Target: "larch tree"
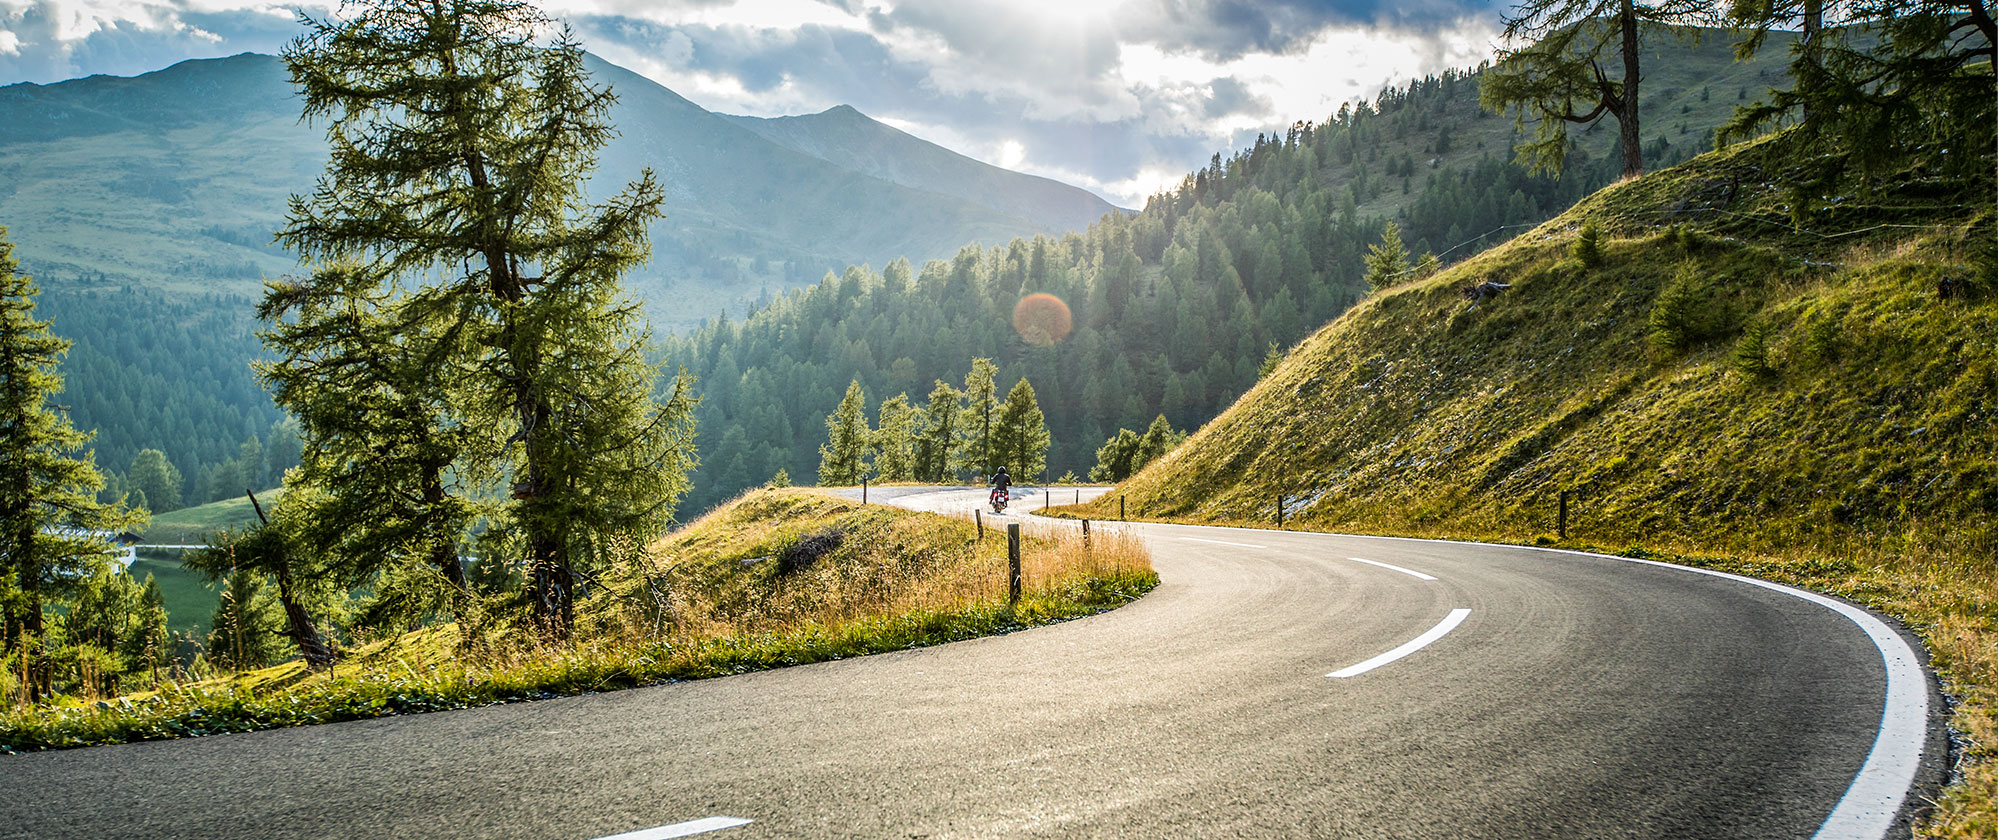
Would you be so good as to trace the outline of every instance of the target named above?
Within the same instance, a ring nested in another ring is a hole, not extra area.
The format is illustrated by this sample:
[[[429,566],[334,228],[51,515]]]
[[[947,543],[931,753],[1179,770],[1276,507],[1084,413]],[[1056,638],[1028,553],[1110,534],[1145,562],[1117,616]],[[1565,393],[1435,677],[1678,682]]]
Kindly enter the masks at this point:
[[[31,700],[48,692],[51,674],[45,647],[44,605],[51,597],[84,580],[109,559],[113,549],[105,534],[136,525],[141,517],[121,504],[100,503],[96,494],[105,485],[89,451],[81,451],[93,435],[74,428],[61,407],[48,403],[64,387],[58,368],[71,343],[50,333],[49,322],[34,319],[35,299],[40,290],[28,276],[15,273],[18,265],[4,227],[0,227],[0,563],[6,574],[0,582],[0,652],[19,654],[28,678],[22,689]]]
[[[883,400],[878,410],[878,418],[874,434],[875,472],[880,481],[908,481],[914,479],[914,438],[917,423],[921,421],[922,413],[911,405],[905,393]]]
[[[1031,384],[1023,377],[1009,392],[994,421],[990,441],[994,468],[1005,465],[1017,481],[1025,481],[1042,473],[1046,467],[1046,453],[1051,444],[1051,438]]]
[[[963,391],[965,401],[961,455],[963,465],[978,475],[989,477],[998,465],[991,441],[994,413],[997,408],[996,389],[997,366],[988,358],[976,358],[967,374]]]
[[[150,512],[163,513],[179,509],[182,505],[183,476],[160,449],[143,449],[134,458],[127,472],[126,479],[132,491],[142,493]]]
[[[650,339],[618,282],[621,274],[649,258],[647,225],[660,216],[663,193],[649,170],[605,203],[590,204],[583,193],[599,151],[614,132],[607,119],[614,97],[589,81],[580,45],[533,7],[517,0],[371,0],[343,7],[339,18],[305,19],[309,32],[283,51],[308,119],[329,121],[330,165],[311,196],[294,196],[279,239],[309,260],[356,263],[367,279],[407,287],[381,314],[392,329],[464,324],[436,372],[450,411],[432,422],[467,430],[454,470],[497,491],[481,552],[522,566],[535,617],[549,638],[565,638],[572,623],[578,569],[598,562],[613,538],[643,542],[665,529],[694,461],[691,382],[683,375],[659,395],[657,371],[642,359]],[[308,450],[318,442],[307,425]]]
[[[472,442],[472,429],[446,420],[454,414],[448,383],[464,380],[464,373],[447,369],[467,357],[472,321],[465,309],[436,310],[434,296],[400,297],[388,284],[353,262],[323,264],[306,282],[282,281],[269,284],[258,314],[270,325],[261,336],[280,358],[255,365],[276,403],[297,418],[312,440],[293,479],[323,490],[307,523],[308,539],[340,560],[346,577],[360,580],[398,561],[428,563],[459,594],[468,590],[458,546],[477,509],[452,468]]]
[[[1814,165],[1812,180],[1795,191],[1801,202],[1809,202],[1823,187],[1853,172],[1870,179],[1907,160],[1966,173],[1981,164],[1998,191],[1998,72],[1998,5],[1980,0],[1855,0],[1833,4],[1820,0],[1738,0],[1730,8],[1730,22],[1751,32],[1736,48],[1743,55],[1759,49],[1768,30],[1802,24],[1805,32],[1792,55],[1793,86],[1739,111],[1719,133],[1723,142],[1745,138],[1786,121],[1794,113],[1809,126],[1784,138]]]
[[[1504,17],[1504,46],[1499,49],[1497,63],[1482,76],[1479,102],[1490,111],[1516,111],[1518,127],[1535,122],[1534,138],[1517,146],[1518,159],[1533,171],[1560,172],[1567,158],[1569,124],[1592,125],[1607,115],[1617,120],[1623,177],[1642,175],[1644,168],[1639,118],[1641,38],[1649,24],[1699,23],[1711,17],[1710,4],[1697,0],[1525,0]],[[1606,57],[1621,65],[1614,79],[1604,65]]]
[[[952,471],[952,453],[957,443],[959,418],[962,410],[963,394],[943,380],[936,380],[914,439],[914,466],[916,479],[924,481],[941,482],[950,478]]]
[[[823,486],[849,486],[857,484],[868,476],[868,455],[873,435],[867,424],[864,394],[858,380],[854,379],[833,413],[827,417],[828,442],[820,448],[821,462],[818,471],[818,485]]]
[[[1364,278],[1369,290],[1381,291],[1407,279],[1412,269],[1409,262],[1407,249],[1403,242],[1399,225],[1395,222],[1390,221],[1385,224],[1380,243],[1371,246],[1363,259],[1365,265]]]

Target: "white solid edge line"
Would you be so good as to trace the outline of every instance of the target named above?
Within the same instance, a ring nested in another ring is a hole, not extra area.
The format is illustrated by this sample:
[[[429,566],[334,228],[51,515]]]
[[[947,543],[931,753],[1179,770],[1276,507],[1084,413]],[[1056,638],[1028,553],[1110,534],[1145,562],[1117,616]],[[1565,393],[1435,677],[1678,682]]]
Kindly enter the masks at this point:
[[[1816,603],[1847,618],[1869,637],[1881,654],[1887,682],[1880,725],[1874,744],[1844,795],[1813,836],[1815,840],[1872,840],[1885,837],[1891,830],[1913,784],[1925,747],[1928,712],[1927,682],[1917,654],[1897,632],[1864,609],[1817,593],[1745,576],[1633,558],[1615,558],[1629,562],[1690,571],[1758,586]],[[1609,556],[1566,552],[1588,556]]]
[[[1425,581],[1436,581],[1437,577],[1398,566],[1357,557],[1348,557],[1349,560],[1388,569],[1415,577]]]
[[[1454,609],[1439,624],[1412,640],[1387,652],[1357,664],[1326,675],[1329,678],[1346,678],[1358,675],[1390,663],[1411,654],[1441,638],[1462,623],[1472,611],[1467,608]]]
[[[1267,546],[1233,542],[1204,539],[1191,537],[1181,537],[1182,540],[1213,544],[1261,549]]]
[[[724,816],[717,816],[602,837],[597,840],[668,840],[750,824],[753,820]]]
[[[1874,840],[1888,835],[1913,785],[1925,747],[1929,712],[1927,682],[1919,657],[1902,636],[1865,609],[1806,590],[1746,576],[1688,566],[1574,550],[1500,544],[1354,534],[1323,533],[1327,536],[1386,541],[1472,545],[1535,551],[1628,562],[1722,578],[1793,596],[1828,608],[1852,621],[1875,645],[1881,655],[1887,681],[1880,726],[1874,744],[1846,792],[1814,835],[1814,840]],[[1215,527],[1231,530],[1260,531],[1222,526],[1175,526],[1180,527]]]

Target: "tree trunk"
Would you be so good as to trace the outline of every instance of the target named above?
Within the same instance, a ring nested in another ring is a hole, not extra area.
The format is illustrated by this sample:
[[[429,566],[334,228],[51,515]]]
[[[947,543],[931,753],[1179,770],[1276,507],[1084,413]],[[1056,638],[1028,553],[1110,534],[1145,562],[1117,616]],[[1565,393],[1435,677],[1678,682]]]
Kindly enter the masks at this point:
[[[30,531],[16,542],[28,556],[19,561],[18,585],[21,593],[22,608],[17,639],[20,645],[25,683],[22,688],[31,703],[40,700],[48,691],[51,678],[50,665],[46,656],[43,613],[39,590],[40,576],[36,569],[32,542],[34,534]]]
[[[1632,0],[1622,0],[1619,21],[1621,32],[1624,73],[1620,98],[1620,107],[1616,112],[1620,125],[1620,143],[1623,155],[1623,178],[1628,179],[1642,175],[1644,170],[1639,122],[1639,109],[1640,61],[1637,20]]]
[[[325,642],[308,612],[296,596],[294,584],[287,560],[280,565],[276,576],[279,589],[279,599],[286,614],[289,632],[309,667],[316,669],[330,665],[334,659],[332,652]]]
[[[444,575],[455,590],[455,594],[463,595],[469,592],[463,565],[459,558],[455,536],[433,526],[436,533],[431,534],[431,561]],[[427,465],[423,481],[423,497],[426,512],[435,515],[445,501],[446,495],[441,476],[443,465]]]
[[[1824,0],[1806,0],[1800,40],[1801,59],[1807,66],[1805,73],[1814,79],[1821,70],[1818,38],[1823,26]],[[1801,123],[1808,126],[1813,122],[1814,115],[1813,104],[1816,100],[1815,96],[1805,96],[1800,111]]]

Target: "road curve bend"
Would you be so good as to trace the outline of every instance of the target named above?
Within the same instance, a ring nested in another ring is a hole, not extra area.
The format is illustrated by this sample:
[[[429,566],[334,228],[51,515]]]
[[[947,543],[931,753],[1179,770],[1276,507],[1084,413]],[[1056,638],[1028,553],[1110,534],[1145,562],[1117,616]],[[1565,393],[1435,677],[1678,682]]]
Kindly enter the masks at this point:
[[[1913,808],[1941,784],[1946,747],[1939,699],[1913,645],[1863,609],[1767,583],[1606,557],[1516,547],[1165,525],[1128,525],[1151,545],[1163,584],[1144,599],[1108,614],[994,638],[748,675],[557,700],[266,732],[0,758],[0,837],[137,837],[714,838],[838,837],[1905,838]],[[968,510],[982,492],[871,488],[871,499],[927,509]]]

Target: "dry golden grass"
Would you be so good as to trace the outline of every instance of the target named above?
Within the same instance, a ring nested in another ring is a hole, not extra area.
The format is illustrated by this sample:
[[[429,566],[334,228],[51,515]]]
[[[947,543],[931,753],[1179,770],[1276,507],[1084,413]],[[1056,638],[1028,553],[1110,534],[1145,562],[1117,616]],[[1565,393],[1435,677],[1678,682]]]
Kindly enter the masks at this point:
[[[1101,612],[1139,597],[1157,584],[1147,553],[1135,538],[1104,534],[1084,545],[1079,534],[1039,530],[1023,539],[1023,592],[1017,604],[1008,602],[1006,538],[991,529],[980,540],[971,522],[832,498],[810,490],[756,490],[649,547],[612,547],[615,560],[580,607],[577,632],[566,645],[543,644],[515,618],[470,608],[460,623],[428,627],[362,646],[330,671],[308,674],[293,663],[106,702],[0,713],[0,753],[243,731],[452,708],[727,674],[877,653],[1000,633]],[[816,537],[827,548],[804,562],[797,546]]]

